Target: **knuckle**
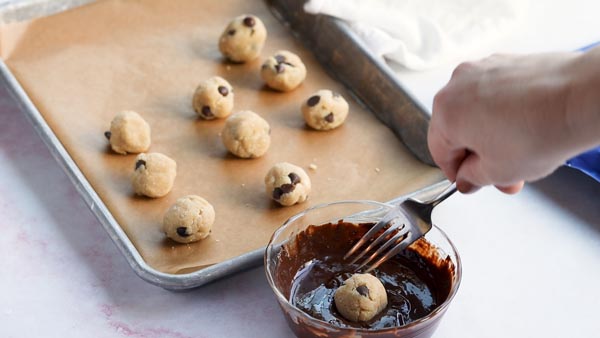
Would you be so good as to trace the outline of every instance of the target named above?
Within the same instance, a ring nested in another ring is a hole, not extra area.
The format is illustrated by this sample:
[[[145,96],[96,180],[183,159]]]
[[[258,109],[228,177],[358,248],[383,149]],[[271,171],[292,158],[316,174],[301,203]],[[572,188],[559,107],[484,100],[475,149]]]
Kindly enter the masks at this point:
[[[494,53],[492,54],[485,59],[492,60],[500,60],[505,59],[510,57],[510,54],[504,53]]]
[[[443,114],[444,112],[448,110],[449,103],[451,95],[447,85],[446,86],[436,93],[433,99],[432,114],[433,115],[437,115],[441,113]]]
[[[449,124],[452,124],[458,118],[456,105],[457,105],[454,95],[451,90],[446,87],[437,93],[434,97],[432,109],[432,118],[431,122],[442,129],[448,128]]]
[[[463,62],[458,65],[454,70],[451,76],[451,79],[455,79],[453,78],[460,76],[465,73],[469,72],[473,70],[477,67],[476,63],[469,61],[465,62]]]
[[[444,104],[445,100],[445,95],[444,88],[436,93],[433,99],[432,110],[432,118],[434,118],[438,115],[441,110],[443,111]]]

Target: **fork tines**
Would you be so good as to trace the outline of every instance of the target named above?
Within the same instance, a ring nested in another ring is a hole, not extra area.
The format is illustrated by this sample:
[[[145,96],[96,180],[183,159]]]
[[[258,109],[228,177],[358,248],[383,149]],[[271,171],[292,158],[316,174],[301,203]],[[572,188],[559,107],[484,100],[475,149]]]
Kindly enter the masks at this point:
[[[378,260],[364,272],[369,272],[377,267],[391,256],[396,254],[406,247],[411,242],[406,240],[413,236],[408,221],[401,212],[389,214],[371,228],[348,252],[343,259],[347,259],[379,233],[381,233],[378,237],[371,241],[369,245],[357,255],[353,258],[350,264],[354,264],[365,256],[367,256],[358,266],[355,270],[359,270],[371,262],[393,245],[393,248]]]

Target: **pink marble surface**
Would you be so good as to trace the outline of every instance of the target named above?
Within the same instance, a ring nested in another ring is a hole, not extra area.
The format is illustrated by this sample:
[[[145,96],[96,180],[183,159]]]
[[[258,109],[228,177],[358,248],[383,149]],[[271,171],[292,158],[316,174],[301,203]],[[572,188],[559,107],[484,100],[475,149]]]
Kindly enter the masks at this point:
[[[145,283],[134,274],[23,115],[0,83],[0,338],[61,337],[133,337],[138,338],[233,337],[292,338],[260,267],[187,293],[173,293]],[[434,221],[444,229],[457,246],[463,260],[463,280],[459,291],[434,338],[465,338],[598,337],[600,323],[597,319],[600,277],[600,184],[574,171],[561,170],[549,178],[528,186],[517,196],[506,196],[488,188],[470,196],[456,195],[441,205],[434,215]],[[484,52],[533,52],[575,49],[598,39],[598,3],[585,0],[533,1],[527,23],[498,44],[489,46]],[[446,82],[454,64],[427,72],[399,72],[399,78],[425,107],[429,107],[434,93]]]

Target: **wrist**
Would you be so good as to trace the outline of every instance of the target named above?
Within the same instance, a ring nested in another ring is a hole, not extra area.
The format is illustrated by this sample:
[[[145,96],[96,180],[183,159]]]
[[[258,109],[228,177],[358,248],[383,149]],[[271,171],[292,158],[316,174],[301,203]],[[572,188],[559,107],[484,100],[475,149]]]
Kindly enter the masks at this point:
[[[600,145],[600,48],[596,48],[588,52],[579,54],[571,60],[567,69],[569,79],[567,86],[568,87],[567,102],[565,110],[565,125],[572,153],[568,155],[572,156],[594,147]]]

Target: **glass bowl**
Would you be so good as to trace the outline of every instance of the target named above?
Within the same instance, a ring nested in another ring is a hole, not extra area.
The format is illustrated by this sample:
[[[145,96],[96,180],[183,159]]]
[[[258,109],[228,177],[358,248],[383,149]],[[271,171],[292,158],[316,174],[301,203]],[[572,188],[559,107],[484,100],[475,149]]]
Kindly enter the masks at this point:
[[[290,218],[275,232],[266,248],[265,257],[265,267],[267,279],[276,297],[290,328],[299,337],[385,337],[424,338],[431,337],[452,300],[457,292],[461,279],[461,264],[459,255],[454,246],[442,230],[435,226],[420,240],[428,246],[428,259],[442,260],[451,267],[448,282],[449,288],[447,298],[428,314],[405,325],[379,329],[340,327],[313,317],[293,305],[290,301],[291,286],[296,271],[285,270],[285,266],[280,266],[282,247],[293,245],[297,235],[307,229],[310,225],[319,226],[340,221],[357,224],[364,223],[375,223],[394,206],[373,201],[341,201],[332,203],[314,206]],[[417,242],[413,245],[421,247]]]

